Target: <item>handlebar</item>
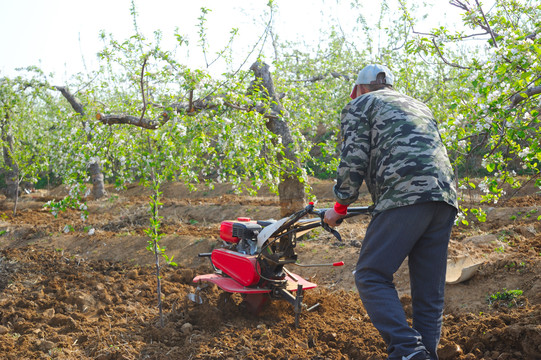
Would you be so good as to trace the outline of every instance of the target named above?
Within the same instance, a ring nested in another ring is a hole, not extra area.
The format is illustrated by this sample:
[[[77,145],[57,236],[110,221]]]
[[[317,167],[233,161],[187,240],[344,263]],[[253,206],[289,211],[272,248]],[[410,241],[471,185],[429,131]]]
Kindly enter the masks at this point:
[[[292,240],[300,233],[301,235],[313,229],[321,226],[327,231],[334,235],[339,241],[343,241],[338,231],[330,227],[324,220],[325,213],[330,208],[314,209],[314,203],[310,202],[306,207],[286,218],[283,218],[265,227],[257,236],[257,248],[258,256],[266,259],[272,263],[280,263],[279,257],[284,256],[286,257],[291,256],[290,250],[296,245]],[[343,218],[347,218],[363,214],[367,214],[372,210],[368,207],[354,207],[348,209],[348,214]],[[278,243],[280,244],[280,250],[274,249],[271,251],[265,251],[266,248],[272,247]],[[286,263],[296,263],[295,259],[289,257]],[[301,219],[308,215],[317,215],[317,217]],[[332,266],[340,266],[338,262]],[[287,240],[282,244],[283,238]]]
[[[275,231],[273,235],[278,235],[281,237],[292,232],[298,232],[312,229],[320,226],[324,229],[332,234],[340,241],[342,241],[341,237],[337,230],[331,228],[324,220],[325,212],[331,208],[314,209],[314,203],[310,202],[305,208],[293,214]],[[367,214],[371,211],[369,207],[354,207],[348,208],[348,212],[343,218],[344,219],[363,214]],[[320,219],[319,223],[313,222],[313,218],[306,221],[311,221],[309,224],[296,227],[290,230],[293,225],[303,217],[310,214],[317,215]]]
[[[321,226],[327,231],[334,235],[338,239],[336,240],[342,241],[341,236],[337,230],[331,227],[324,221],[324,217],[326,212],[330,208],[321,209],[316,212],[321,218]],[[341,219],[336,224],[341,224],[345,218],[348,218],[362,214],[366,214],[369,213],[370,209],[369,207],[355,207],[349,208],[347,214]]]

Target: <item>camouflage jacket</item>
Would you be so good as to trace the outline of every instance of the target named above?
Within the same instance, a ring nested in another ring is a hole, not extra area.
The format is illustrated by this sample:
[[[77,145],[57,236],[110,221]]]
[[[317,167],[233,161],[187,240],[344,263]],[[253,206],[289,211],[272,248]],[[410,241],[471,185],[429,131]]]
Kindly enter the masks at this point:
[[[457,199],[453,173],[447,153],[441,139],[435,119],[425,104],[391,89],[382,89],[365,94],[352,101],[343,109],[341,122],[342,140],[341,160],[337,172],[337,181],[333,189],[339,204],[349,205],[358,199],[360,185],[365,181],[374,203],[374,214],[392,208],[430,201],[443,201],[457,208]]]

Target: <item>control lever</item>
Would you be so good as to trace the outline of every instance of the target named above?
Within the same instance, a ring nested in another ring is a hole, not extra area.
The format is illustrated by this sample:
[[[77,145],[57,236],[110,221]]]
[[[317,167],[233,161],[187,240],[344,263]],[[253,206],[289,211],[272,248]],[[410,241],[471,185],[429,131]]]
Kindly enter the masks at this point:
[[[323,228],[324,229],[329,232],[336,237],[338,241],[342,242],[342,240],[341,236],[337,230],[331,227],[326,223],[325,223],[323,219],[324,219],[325,211],[321,211],[320,210],[319,215],[321,219],[321,225]],[[339,224],[343,221],[340,218],[340,222],[336,222]]]

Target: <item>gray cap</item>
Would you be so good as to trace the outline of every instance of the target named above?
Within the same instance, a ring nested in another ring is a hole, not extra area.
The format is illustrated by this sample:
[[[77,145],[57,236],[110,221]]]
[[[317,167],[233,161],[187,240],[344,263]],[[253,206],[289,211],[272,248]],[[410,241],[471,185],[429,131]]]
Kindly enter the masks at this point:
[[[355,84],[361,84],[365,85],[374,84],[381,84],[394,85],[394,77],[390,70],[386,66],[377,64],[371,64],[364,67],[359,73]],[[384,73],[378,77],[379,73]]]

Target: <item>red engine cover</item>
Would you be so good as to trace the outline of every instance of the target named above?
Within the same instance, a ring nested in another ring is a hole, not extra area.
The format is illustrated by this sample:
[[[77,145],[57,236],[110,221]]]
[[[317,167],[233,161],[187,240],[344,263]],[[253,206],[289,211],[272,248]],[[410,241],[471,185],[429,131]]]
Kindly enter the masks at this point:
[[[260,279],[259,275],[260,269],[257,263],[257,255],[247,255],[225,249],[216,249],[212,251],[211,258],[212,263],[226,274],[244,286],[249,286],[257,284]]]
[[[235,237],[231,234],[233,234],[233,225],[234,223],[243,222],[254,222],[255,224],[255,221],[251,221],[251,218],[240,217],[235,221],[230,220],[228,221],[222,221],[221,225],[220,226],[220,238],[225,241],[228,242],[233,243],[237,243],[241,240],[237,237]]]

